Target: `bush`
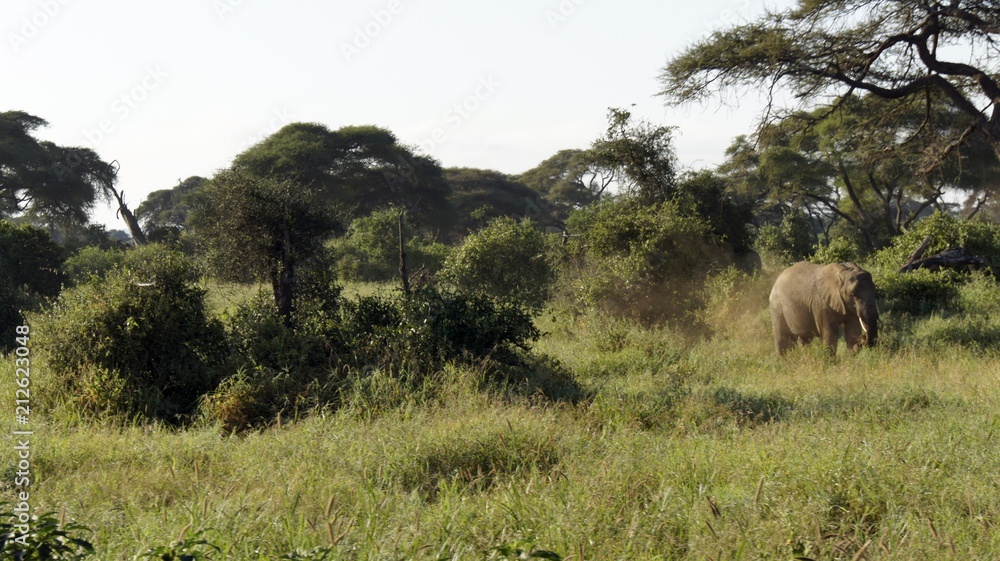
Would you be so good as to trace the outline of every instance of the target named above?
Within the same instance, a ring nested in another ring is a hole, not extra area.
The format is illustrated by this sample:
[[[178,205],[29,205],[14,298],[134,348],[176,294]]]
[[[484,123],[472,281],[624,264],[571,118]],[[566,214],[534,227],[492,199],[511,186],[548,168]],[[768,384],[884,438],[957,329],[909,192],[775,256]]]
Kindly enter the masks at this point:
[[[315,303],[308,317],[301,317],[290,327],[281,322],[273,305],[263,295],[243,305],[227,321],[229,340],[240,369],[204,400],[202,411],[209,420],[221,420],[226,430],[239,430],[272,421],[279,413],[287,418],[319,406],[339,407],[342,397],[370,383],[374,376],[391,377],[395,390],[415,391],[449,362],[480,364],[486,361],[522,366],[532,362],[518,354],[540,335],[527,312],[511,303],[499,303],[480,295],[466,294],[424,286],[407,295],[400,293],[389,296],[364,296],[348,301],[337,296],[320,314]],[[569,393],[569,382],[558,377],[565,374],[551,365],[534,363],[553,380],[537,381],[543,394]]]
[[[958,275],[953,271],[932,271],[925,269],[905,273],[890,272],[880,275],[876,280],[878,292],[878,306],[881,313],[893,313],[924,316],[948,306],[957,294],[956,287],[959,282]]]
[[[916,227],[895,238],[890,246],[878,252],[874,257],[878,269],[886,273],[897,270],[906,263],[911,253],[919,247],[925,238],[930,238],[930,242],[923,254],[925,258],[948,248],[963,248],[968,255],[976,255],[984,257],[989,267],[995,268],[1000,267],[1000,225],[976,220],[964,220],[948,214],[938,212],[928,218],[917,223]]]
[[[575,268],[563,269],[574,277],[572,284],[581,306],[650,324],[666,322],[690,323],[692,311],[703,306],[701,290],[705,276],[714,269],[721,269],[730,258],[720,241],[713,236],[710,226],[701,218],[687,214],[675,203],[667,202],[647,207],[628,199],[607,202],[573,213],[567,222],[568,231],[582,233],[584,243],[575,243]]]
[[[982,256],[993,271],[1000,263],[1000,226],[986,222],[962,220],[953,216],[938,212],[917,224],[915,228],[894,239],[891,245],[875,254],[873,271],[880,294],[879,310],[918,316],[926,316],[932,313],[955,307],[960,287],[976,279],[976,275],[967,270],[957,269],[944,269],[937,271],[922,269],[904,273],[896,272],[927,237],[930,241],[923,256],[930,256],[948,248],[964,248],[967,254]]]
[[[241,431],[268,423],[279,416],[286,418],[297,418],[300,414],[326,403],[335,396],[337,390],[326,385],[329,376],[322,376],[311,370],[283,369],[277,370],[261,365],[241,367],[235,373],[223,380],[214,391],[206,395],[202,401],[200,410],[206,419],[220,421],[225,432]]]
[[[306,316],[313,322],[309,327],[316,327],[323,322],[318,311],[308,314],[300,310],[294,325],[286,325],[278,313],[273,298],[269,292],[261,291],[253,298],[237,306],[234,312],[225,316],[227,337],[234,360],[238,366],[270,368],[277,371],[289,369],[310,370],[329,364],[329,353],[322,334],[300,326]]]
[[[125,251],[119,248],[111,248],[105,249],[95,246],[88,246],[81,249],[66,260],[63,267],[72,285],[81,284],[90,280],[94,277],[103,278],[111,271],[121,266],[125,258]]]
[[[207,318],[205,310],[204,291],[196,286],[197,275],[182,255],[161,246],[142,246],[127,253],[122,267],[109,272],[104,279],[95,279],[65,291],[50,309],[32,318],[34,339],[45,359],[55,383],[67,400],[89,411],[126,414],[176,421],[192,411],[198,399],[217,385],[227,354],[221,322]]]
[[[9,350],[14,341],[14,328],[24,323],[23,312],[39,309],[47,299],[58,295],[66,278],[61,269],[63,258],[62,251],[45,231],[26,225],[18,226],[6,221],[0,221],[0,352]]]
[[[810,259],[813,263],[822,264],[827,264],[845,262],[854,262],[860,259],[861,252],[855,241],[845,237],[835,237],[826,244],[819,247]]]
[[[527,312],[515,304],[508,302],[497,302],[480,294],[468,294],[431,287],[422,287],[410,294],[391,297],[361,297],[356,301],[344,303],[342,315],[342,344],[366,364],[381,366],[404,365],[410,369],[427,372],[449,361],[477,362],[489,357],[510,361],[517,349],[524,349],[540,335]]]
[[[356,219],[350,225],[346,236],[335,241],[331,246],[338,255],[336,268],[341,279],[357,281],[386,281],[399,278],[399,252],[398,209],[386,208]],[[443,264],[449,248],[443,244],[429,241],[420,236],[409,236],[404,244],[407,260],[408,273],[412,274],[422,268],[435,274]]]
[[[939,281],[940,285],[947,287],[946,305],[941,305],[932,311],[924,312],[925,317],[913,322],[907,340],[919,346],[930,347],[948,347],[957,345],[975,349],[995,349],[1000,347],[1000,298],[1000,288],[995,279],[985,274],[975,274],[950,282],[941,282],[942,273],[923,272],[925,276]],[[919,270],[909,275],[924,271]]]
[[[469,235],[461,245],[446,260],[441,276],[460,290],[493,298],[498,301],[512,302],[533,312],[539,311],[548,299],[554,279],[554,270],[547,257],[547,247],[545,236],[528,220],[518,222],[508,217],[499,217],[490,222],[485,228]]]
[[[756,246],[759,252],[775,259],[784,264],[790,264],[807,258],[813,251],[813,231],[809,217],[801,213],[792,213],[784,216],[780,224],[764,224],[759,228],[756,240]]]

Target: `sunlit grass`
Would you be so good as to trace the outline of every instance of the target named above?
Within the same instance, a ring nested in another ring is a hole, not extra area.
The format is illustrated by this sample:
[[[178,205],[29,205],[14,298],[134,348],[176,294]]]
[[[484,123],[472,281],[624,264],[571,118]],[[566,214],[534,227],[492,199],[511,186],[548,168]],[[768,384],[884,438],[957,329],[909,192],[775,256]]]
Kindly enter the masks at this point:
[[[89,527],[98,559],[129,559],[151,547],[171,543],[185,528],[220,547],[226,559],[274,558],[292,551],[331,547],[335,558],[478,559],[502,544],[529,543],[574,559],[915,559],[979,559],[1000,557],[1000,481],[995,474],[1000,461],[1000,355],[995,351],[955,347],[882,348],[829,358],[820,344],[794,350],[782,359],[774,354],[766,317],[758,310],[737,306],[709,323],[715,335],[681,334],[668,328],[642,329],[625,323],[550,313],[537,320],[546,334],[534,349],[557,359],[574,374],[588,396],[576,403],[554,402],[484,388],[475,369],[448,368],[435,380],[436,390],[415,398],[348,395],[347,406],[243,435],[228,435],[215,425],[176,429],[88,419],[70,423],[39,410],[32,451],[38,482],[31,496],[34,508],[56,511]],[[10,359],[1,361],[5,395],[14,396]],[[394,391],[389,379],[365,391]],[[9,501],[13,486],[4,480],[0,497]],[[360,293],[377,287],[349,287]]]

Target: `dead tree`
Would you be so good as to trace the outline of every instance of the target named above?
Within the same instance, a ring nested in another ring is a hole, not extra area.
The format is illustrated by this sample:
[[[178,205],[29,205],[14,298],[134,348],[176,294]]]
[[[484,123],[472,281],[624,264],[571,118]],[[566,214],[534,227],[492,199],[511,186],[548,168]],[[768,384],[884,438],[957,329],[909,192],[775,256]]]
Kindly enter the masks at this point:
[[[922,257],[931,240],[929,235],[923,241],[919,247],[911,254],[907,261],[897,272],[902,273],[924,268],[935,271],[945,268],[956,269],[960,268],[973,269],[989,269],[989,265],[984,257],[976,255],[967,255],[964,248],[949,248],[929,257]]]

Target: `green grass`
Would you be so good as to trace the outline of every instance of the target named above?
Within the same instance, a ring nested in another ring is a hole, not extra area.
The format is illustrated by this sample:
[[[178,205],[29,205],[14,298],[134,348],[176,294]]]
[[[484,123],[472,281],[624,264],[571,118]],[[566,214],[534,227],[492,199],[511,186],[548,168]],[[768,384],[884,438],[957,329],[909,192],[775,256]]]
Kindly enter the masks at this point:
[[[233,311],[240,302],[257,295],[260,290],[270,290],[265,284],[243,284],[223,282],[208,279],[200,281],[201,288],[206,289],[206,307],[212,313],[219,315],[226,311]]]
[[[197,536],[221,548],[210,559],[273,559],[290,552],[332,547],[332,559],[486,559],[525,544],[576,559],[990,559],[1000,557],[1000,479],[996,476],[1000,458],[1000,353],[966,346],[902,346],[828,358],[819,345],[794,351],[782,360],[773,353],[765,315],[753,306],[735,306],[710,338],[554,314],[539,319],[546,334],[535,349],[560,360],[591,396],[574,405],[482,389],[476,371],[450,368],[441,373],[437,390],[420,399],[394,399],[394,408],[372,412],[360,400],[338,412],[319,412],[299,421],[240,436],[223,434],[217,425],[180,429],[67,419],[36,410],[32,454],[38,482],[31,494],[35,509],[56,511],[92,529],[81,536],[94,544],[97,559],[126,559],[184,536]],[[0,362],[7,403],[13,403],[12,361]],[[12,500],[9,467],[0,482],[0,500]]]

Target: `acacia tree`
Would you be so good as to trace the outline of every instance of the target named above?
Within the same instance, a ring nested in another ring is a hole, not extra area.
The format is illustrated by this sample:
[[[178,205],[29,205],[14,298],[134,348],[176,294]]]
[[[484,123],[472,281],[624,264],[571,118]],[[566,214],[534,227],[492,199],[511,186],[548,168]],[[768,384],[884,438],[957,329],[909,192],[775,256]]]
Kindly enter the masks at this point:
[[[296,292],[298,288],[298,270],[303,261],[318,253],[334,225],[332,218],[317,201],[317,191],[291,181],[257,177],[235,170],[224,170],[215,176],[205,196],[197,201],[195,209],[201,237],[212,255],[212,260],[222,272],[238,277],[249,271],[271,282],[276,308],[286,325],[292,325]]]
[[[774,123],[764,124],[755,144],[740,136],[728,151],[729,159],[723,167],[741,189],[757,200],[760,207],[785,207],[782,216],[803,209],[827,231],[833,224],[841,224],[865,247],[877,250],[930,207],[940,208],[945,190],[975,193],[989,187],[997,169],[997,159],[981,139],[970,139],[968,145],[952,152],[931,171],[921,172],[921,163],[939,138],[966,126],[969,119],[949,105],[935,104],[930,115],[913,103],[891,103],[870,94],[837,101],[837,112],[828,107],[794,114]]]
[[[560,151],[543,161],[537,166],[519,175],[518,180],[541,193],[547,199],[565,212],[574,209],[586,207],[598,201],[614,183],[615,175],[612,170],[603,169],[597,164],[592,150],[568,149]]]
[[[232,167],[254,177],[287,180],[315,189],[318,203],[337,210],[344,223],[379,208],[392,205],[405,208],[416,221],[431,228],[446,229],[453,217],[448,201],[449,188],[438,163],[431,158],[417,155],[400,143],[390,131],[375,126],[349,126],[333,131],[320,123],[291,123],[234,158]]]
[[[1000,25],[1000,11],[993,0],[799,0],[796,7],[767,14],[757,21],[716,32],[669,61],[661,72],[662,94],[671,105],[705,99],[707,96],[746,86],[762,88],[773,93],[787,88],[802,104],[847,99],[854,92],[868,92],[884,99],[901,100],[919,97],[929,109],[938,100],[944,100],[969,118],[966,128],[949,132],[928,153],[921,167],[925,171],[936,168],[952,150],[965,144],[974,133],[980,134],[1000,157],[1000,57],[996,48]],[[769,103],[767,116],[775,115]]]
[[[621,109],[611,108],[608,115],[609,123],[605,136],[594,141],[589,152],[590,159],[598,169],[605,170],[623,193],[634,196],[640,204],[649,205],[661,203],[671,199],[676,192],[677,182],[677,163],[672,141],[673,127],[655,125],[647,121],[633,122],[631,112]]]
[[[135,214],[150,238],[159,240],[169,238],[176,235],[188,226],[187,222],[188,216],[194,201],[209,181],[205,178],[194,175],[180,182],[174,188],[152,191],[137,208]]]
[[[103,161],[90,149],[65,147],[36,139],[33,133],[48,124],[45,120],[21,111],[0,112],[0,216],[7,217],[24,214],[41,223],[66,228],[85,225],[88,221],[88,214],[98,198],[107,196],[115,181],[115,168]]]
[[[456,237],[463,238],[471,232],[481,229],[498,217],[508,217],[516,219],[529,218],[542,227],[559,225],[560,221],[557,210],[544,195],[518,179],[493,170],[470,168],[449,168],[444,170],[444,175],[450,187],[450,203],[456,211],[457,218],[455,231]]]

